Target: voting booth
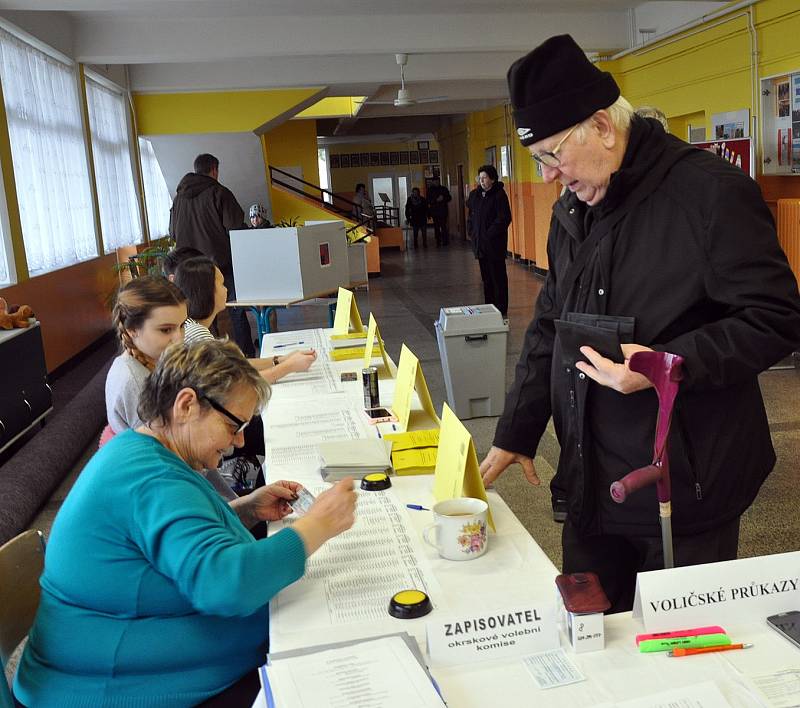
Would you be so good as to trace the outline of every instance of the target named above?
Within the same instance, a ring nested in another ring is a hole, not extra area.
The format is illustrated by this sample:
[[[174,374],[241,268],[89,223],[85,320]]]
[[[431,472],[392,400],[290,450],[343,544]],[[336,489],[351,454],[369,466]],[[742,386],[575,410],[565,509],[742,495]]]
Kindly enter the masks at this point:
[[[237,301],[305,300],[335,291],[341,286],[348,286],[350,282],[350,270],[344,224],[340,221],[290,228],[234,230],[230,232],[231,249]]]
[[[368,284],[367,258],[366,251],[366,243],[360,243],[348,244],[347,252],[349,267],[349,287],[355,287]],[[344,224],[342,220],[306,220],[305,225],[329,224],[333,223]]]
[[[499,311],[493,304],[442,308],[435,326],[449,405],[460,419],[488,416],[497,416],[502,413],[505,399],[505,371],[508,328]]]

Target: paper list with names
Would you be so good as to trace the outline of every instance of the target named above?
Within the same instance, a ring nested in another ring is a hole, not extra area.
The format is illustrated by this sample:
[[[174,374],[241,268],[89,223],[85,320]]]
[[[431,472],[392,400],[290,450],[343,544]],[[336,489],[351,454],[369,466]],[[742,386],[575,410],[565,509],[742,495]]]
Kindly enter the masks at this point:
[[[307,560],[305,577],[285,589],[272,601],[271,630],[280,633],[353,623],[390,620],[387,609],[390,598],[400,590],[417,589],[427,593],[435,607],[442,607],[442,591],[420,547],[416,534],[409,524],[407,511],[391,490],[376,492],[359,491],[355,525],[351,529],[329,541]],[[279,530],[280,524],[270,524],[270,532]],[[310,490],[316,495],[322,488]]]
[[[319,468],[318,443],[326,441],[352,440],[377,436],[360,409],[354,408],[349,398],[345,396],[337,396],[332,399],[312,400],[278,400],[270,402],[264,414],[266,469],[268,478],[272,480],[288,475],[311,474]]]
[[[291,373],[272,385],[272,394],[277,400],[310,398],[316,396],[343,392],[344,388],[339,372],[334,369],[328,361],[318,358],[307,371]]]

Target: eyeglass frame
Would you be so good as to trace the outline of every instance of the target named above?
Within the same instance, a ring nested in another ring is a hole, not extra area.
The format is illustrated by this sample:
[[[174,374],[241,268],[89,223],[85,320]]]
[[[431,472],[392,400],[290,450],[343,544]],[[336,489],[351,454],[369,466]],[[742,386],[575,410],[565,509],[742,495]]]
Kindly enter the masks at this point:
[[[226,417],[232,422],[236,424],[237,428],[233,432],[234,436],[243,432],[251,421],[244,421],[232,413],[221,404],[204,393],[196,391],[198,397],[208,402],[212,408]]]
[[[552,151],[543,151],[531,154],[532,159],[539,164],[546,167],[555,168],[559,167],[561,163],[560,159],[557,154],[560,150],[565,142],[571,135],[581,124],[579,123],[572,126],[557,144]],[[546,157],[554,162],[554,164],[550,164],[542,159],[542,157]]]

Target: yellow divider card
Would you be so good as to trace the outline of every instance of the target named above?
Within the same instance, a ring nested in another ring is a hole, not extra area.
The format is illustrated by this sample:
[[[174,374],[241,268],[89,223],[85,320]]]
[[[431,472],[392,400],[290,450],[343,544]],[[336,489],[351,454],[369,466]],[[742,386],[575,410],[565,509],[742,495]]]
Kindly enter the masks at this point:
[[[433,492],[437,502],[455,498],[466,497],[478,498],[488,502],[484,485],[480,475],[476,452],[470,433],[446,403],[444,403],[440,431]],[[495,531],[493,519],[489,508],[488,520],[491,527]]]
[[[434,472],[437,456],[437,450],[434,446],[433,447],[419,448],[393,451],[391,456],[392,464],[396,474],[401,476],[405,474],[430,474]]]
[[[398,419],[398,427],[402,433],[407,430],[412,400],[412,393],[416,390],[423,408],[426,412],[436,423],[441,422],[436,412],[418,359],[405,344],[401,347],[401,352],[395,386],[394,400],[391,406],[392,412]]]
[[[384,366],[387,371],[391,373],[391,369],[387,354],[385,350],[384,343],[381,337],[377,322],[372,313],[370,313],[369,323],[367,333],[367,337],[364,352],[363,367],[370,367],[373,356],[374,343],[376,339],[378,343]]]
[[[364,333],[364,329],[359,310],[352,291],[340,287],[338,290],[336,313],[334,321],[333,332],[334,335],[347,335],[351,328],[356,332]]]

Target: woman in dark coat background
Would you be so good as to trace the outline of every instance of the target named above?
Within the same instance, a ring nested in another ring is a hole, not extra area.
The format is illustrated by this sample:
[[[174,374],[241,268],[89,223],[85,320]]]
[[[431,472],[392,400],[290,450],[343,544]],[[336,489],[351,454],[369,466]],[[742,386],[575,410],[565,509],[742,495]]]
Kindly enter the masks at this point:
[[[502,181],[498,181],[498,173],[492,165],[484,165],[479,168],[478,180],[481,187],[470,195],[469,204],[470,210],[468,226],[474,253],[479,262],[484,291],[484,302],[494,304],[501,313],[503,319],[507,319],[508,301],[508,284],[505,260],[507,245],[507,230],[512,221],[509,203]]]

